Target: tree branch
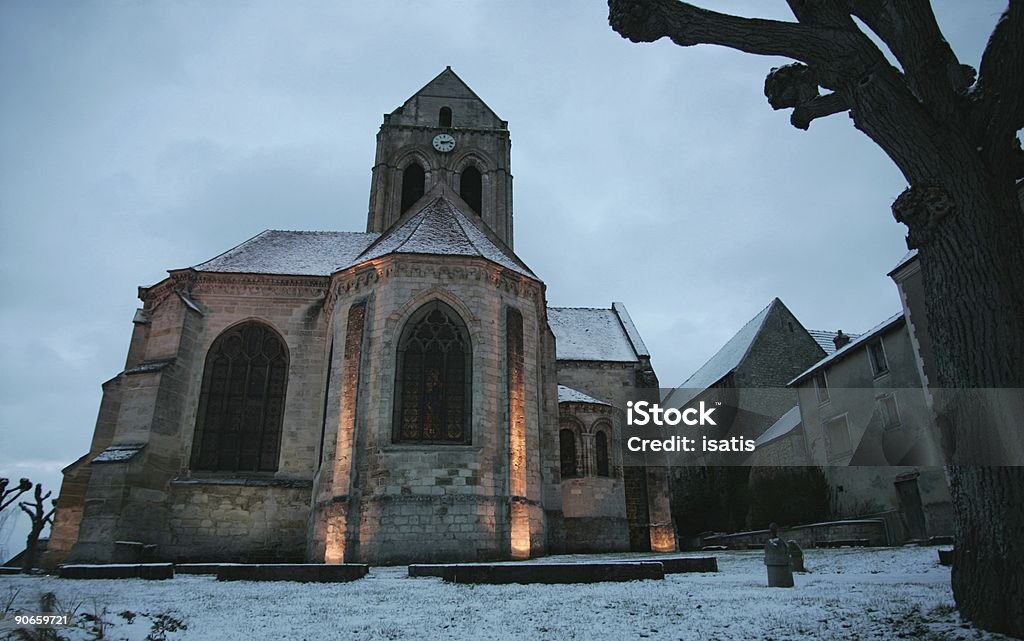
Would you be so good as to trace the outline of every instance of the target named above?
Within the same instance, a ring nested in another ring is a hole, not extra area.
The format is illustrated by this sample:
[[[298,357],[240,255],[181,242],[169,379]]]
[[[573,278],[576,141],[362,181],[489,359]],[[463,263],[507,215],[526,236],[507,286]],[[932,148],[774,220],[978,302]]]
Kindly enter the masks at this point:
[[[830,93],[806,102],[795,108],[791,115],[791,124],[795,127],[806,131],[813,120],[849,110],[850,106],[844,97],[837,93]]]
[[[7,487],[10,481],[6,478],[0,478],[0,511],[11,505],[23,494],[33,488],[29,479],[25,478],[20,479],[18,487],[8,490]]]
[[[781,21],[745,18],[714,12],[675,0],[609,0],[609,22],[614,30],[624,37],[634,42],[652,42],[667,36],[677,45],[688,46],[699,44],[710,44],[723,46],[753,54],[789,57],[809,64],[843,52],[846,34],[841,30]]]
[[[989,142],[1004,142],[1012,146],[1012,139],[1018,130],[1024,127],[1024,46],[1021,36],[1024,31],[1024,1],[1012,0],[993,31],[982,57],[977,85],[974,94],[976,105],[975,121]]]
[[[850,8],[853,14],[865,23],[886,45],[901,65],[909,88],[933,115],[951,124],[957,120],[961,101],[959,97],[974,82],[974,69],[961,64],[939,28],[929,0],[850,0]]]

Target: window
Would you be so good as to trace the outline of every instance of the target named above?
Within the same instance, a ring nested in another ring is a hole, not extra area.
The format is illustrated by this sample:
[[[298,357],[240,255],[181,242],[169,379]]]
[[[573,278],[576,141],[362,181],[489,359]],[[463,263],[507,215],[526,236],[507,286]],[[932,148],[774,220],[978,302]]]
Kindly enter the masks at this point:
[[[398,348],[395,394],[395,440],[401,442],[416,442],[460,444],[470,443],[471,373],[471,345],[465,325],[456,312],[440,301],[435,301],[424,306],[412,316],[403,331]]]
[[[830,457],[837,457],[851,452],[851,443],[846,415],[843,415],[827,421],[824,425],[828,448]]]
[[[815,375],[814,379],[814,384],[819,404],[827,403],[830,400],[827,382],[827,377],[824,371]]]
[[[608,440],[607,436],[604,430],[598,430],[595,435],[595,444],[596,472],[598,476],[606,477],[610,475]]]
[[[452,127],[452,112],[450,108],[446,106],[442,106],[439,111],[438,126],[444,128],[448,128]]]
[[[562,428],[559,433],[560,457],[560,464],[561,476],[563,479],[577,476],[576,446],[574,430]]]
[[[894,394],[887,394],[878,398],[878,403],[883,425],[887,429],[892,429],[900,426],[901,422],[897,402]]]
[[[425,176],[423,168],[417,163],[413,162],[403,172],[402,181],[401,204],[401,213],[404,213],[423,196],[425,185]]]
[[[482,179],[479,171],[476,167],[470,166],[463,170],[460,181],[460,197],[480,216],[482,209]]]
[[[876,377],[880,376],[888,372],[887,360],[881,339],[879,339],[871,342],[867,347],[873,375]]]
[[[288,358],[284,341],[273,329],[259,322],[249,321],[228,329],[215,340],[208,353],[203,376],[192,455],[192,469],[201,471],[270,472],[277,470],[288,369]]]

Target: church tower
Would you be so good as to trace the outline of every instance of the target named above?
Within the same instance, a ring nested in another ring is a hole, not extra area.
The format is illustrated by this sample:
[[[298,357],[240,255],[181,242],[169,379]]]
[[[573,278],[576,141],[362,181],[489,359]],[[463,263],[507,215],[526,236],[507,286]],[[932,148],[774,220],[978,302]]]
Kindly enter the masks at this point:
[[[390,114],[386,114],[377,137],[376,157],[372,173],[367,232],[384,232],[397,222],[425,194],[442,182],[451,188],[510,249],[513,245],[512,178],[510,171],[510,138],[506,121],[500,118],[447,66],[442,72]]]

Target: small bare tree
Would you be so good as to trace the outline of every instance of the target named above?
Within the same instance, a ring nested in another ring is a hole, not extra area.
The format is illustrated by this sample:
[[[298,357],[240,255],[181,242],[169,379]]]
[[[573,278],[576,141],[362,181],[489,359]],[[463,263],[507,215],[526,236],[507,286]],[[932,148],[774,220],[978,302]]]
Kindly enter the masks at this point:
[[[28,573],[35,567],[38,554],[38,541],[47,524],[52,523],[54,511],[56,506],[56,500],[51,501],[52,507],[46,512],[45,501],[51,496],[52,492],[42,493],[42,484],[36,483],[34,494],[34,500],[20,502],[19,506],[29,517],[31,521],[31,528],[26,540],[26,547],[23,568],[23,573]]]

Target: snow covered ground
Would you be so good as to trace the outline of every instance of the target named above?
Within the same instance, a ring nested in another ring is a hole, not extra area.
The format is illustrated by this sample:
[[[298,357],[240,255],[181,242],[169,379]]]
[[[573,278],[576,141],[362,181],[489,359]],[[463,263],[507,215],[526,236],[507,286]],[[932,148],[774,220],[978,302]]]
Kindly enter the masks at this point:
[[[181,576],[167,581],[119,580],[74,581],[52,577],[0,576],[0,613],[11,596],[15,598],[5,622],[18,610],[37,612],[41,595],[52,591],[61,606],[78,606],[78,612],[99,613],[106,623],[103,639],[163,639],[173,640],[330,639],[381,640],[440,639],[479,640],[548,639],[552,640],[639,639],[730,641],[810,639],[871,640],[915,639],[929,640],[1006,639],[962,625],[954,609],[947,568],[938,565],[936,548],[806,550],[806,564],[811,573],[797,576],[795,589],[768,589],[760,551],[707,552],[718,557],[719,573],[666,575],[665,580],[579,585],[450,585],[436,578],[407,578],[405,567],[373,568],[365,579],[343,584],[217,582],[213,576]],[[540,560],[588,560],[640,557],[620,555],[548,557]],[[59,630],[67,639],[93,639],[83,627]],[[179,620],[188,628],[171,630]]]

